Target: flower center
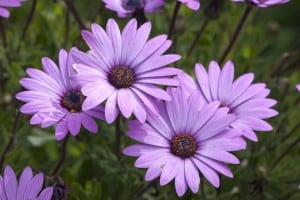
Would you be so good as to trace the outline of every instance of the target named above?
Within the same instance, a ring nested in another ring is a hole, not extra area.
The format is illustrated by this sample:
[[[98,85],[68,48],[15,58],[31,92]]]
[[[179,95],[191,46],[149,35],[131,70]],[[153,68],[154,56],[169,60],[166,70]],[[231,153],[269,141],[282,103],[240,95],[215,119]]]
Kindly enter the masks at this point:
[[[141,8],[145,5],[144,4],[143,0],[127,0],[125,4],[126,4],[125,7],[132,8],[137,8],[137,7]]]
[[[85,98],[81,91],[77,90],[73,90],[66,92],[61,101],[61,105],[65,108],[70,112],[72,113],[81,112],[82,104]]]
[[[117,88],[127,88],[131,86],[134,83],[135,79],[135,75],[134,70],[126,66],[120,66],[118,67],[114,67],[110,72],[108,76],[109,82]]]
[[[187,158],[193,156],[197,148],[197,146],[196,142],[193,137],[187,134],[180,134],[173,138],[171,142],[171,152],[177,156],[181,157],[182,158]]]

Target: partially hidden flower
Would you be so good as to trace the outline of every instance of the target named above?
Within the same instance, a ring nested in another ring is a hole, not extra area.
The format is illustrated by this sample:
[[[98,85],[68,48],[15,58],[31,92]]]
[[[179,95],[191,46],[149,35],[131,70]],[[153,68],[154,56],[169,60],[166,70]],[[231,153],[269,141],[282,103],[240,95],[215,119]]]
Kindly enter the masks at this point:
[[[257,137],[254,131],[272,131],[272,126],[264,120],[275,116],[279,113],[278,112],[270,108],[277,103],[274,99],[267,98],[270,92],[265,83],[258,83],[252,84],[254,77],[254,73],[247,73],[239,77],[234,82],[234,64],[230,61],[226,62],[222,70],[216,61],[211,61],[207,72],[202,64],[195,64],[195,72],[197,80],[197,84],[192,78],[185,74],[182,74],[178,76],[182,86],[186,91],[190,91],[199,90],[207,104],[214,101],[220,101],[222,107],[227,107],[231,113],[237,116],[236,120],[230,126],[241,131],[242,131],[243,136],[253,141],[258,141]]]
[[[300,91],[300,84],[298,84],[297,83],[296,88],[298,91],[299,93]]]
[[[21,6],[21,2],[25,1],[23,0],[0,0],[0,17],[8,18],[10,16],[9,9],[8,11],[7,7],[19,7]]]
[[[143,124],[136,120],[128,122],[129,131],[126,133],[129,137],[139,142],[124,149],[123,153],[129,156],[138,157],[134,165],[139,168],[148,168],[145,177],[145,181],[150,181],[160,177],[160,185],[165,185],[174,179],[176,191],[178,196],[183,196],[188,187],[194,193],[198,192],[200,181],[199,171],[214,187],[220,187],[219,173],[231,178],[234,176],[225,163],[238,164],[239,160],[231,152],[245,149],[246,143],[238,131],[228,127],[237,118],[232,114],[228,114],[228,108],[220,108],[220,102],[213,102],[207,105],[203,104],[198,100],[202,98],[197,91],[187,96],[182,89],[167,89],[173,100],[168,102],[160,101],[158,105],[159,114],[154,114],[149,111],[146,123]]]
[[[33,173],[30,167],[26,167],[23,171],[18,182],[15,174],[13,170],[10,166],[6,166],[4,170],[4,175],[0,177],[0,199],[3,200],[51,200],[53,189],[52,187],[48,187],[42,190],[44,182],[44,178],[42,173],[39,173],[33,177]]]
[[[277,5],[286,3],[290,1],[291,0],[233,0],[231,1],[240,2],[247,2],[263,8]]]
[[[187,7],[191,9],[196,11],[197,10],[200,8],[200,0],[178,0],[178,1],[187,5]]]
[[[167,51],[171,44],[166,35],[160,35],[148,40],[151,28],[151,23],[147,22],[137,29],[137,21],[134,19],[130,20],[121,33],[117,24],[114,20],[110,19],[107,24],[106,31],[96,24],[92,24],[92,32],[86,31],[82,32],[83,38],[91,49],[86,54],[78,50],[71,51],[75,62],[74,68],[78,73],[73,77],[83,84],[82,92],[86,97],[82,106],[83,110],[88,110],[104,102],[105,102],[105,115],[107,123],[113,123],[120,111],[124,117],[128,118],[133,114],[139,121],[144,122],[146,119],[146,107],[156,112],[153,104],[153,99],[162,99],[167,101],[171,100],[170,95],[164,90],[156,85],[177,86],[179,82],[172,78],[182,70],[165,66],[182,58],[175,54],[170,54],[162,55]]]
[[[141,10],[145,12],[146,13],[151,13],[158,12],[160,7],[164,5],[166,1],[162,0],[101,0],[105,3],[105,7],[111,10],[116,11],[119,17],[126,17],[133,14],[134,13]]]
[[[82,125],[89,131],[93,133],[97,133],[97,125],[93,117],[100,119],[104,119],[104,108],[100,106],[95,107],[92,109],[82,111],[82,103],[86,97],[85,97],[80,90],[82,86],[77,82],[68,78],[75,73],[72,67],[73,62],[70,55],[64,50],[59,51],[59,67],[50,59],[46,57],[42,58],[43,71],[32,68],[27,69],[26,71],[30,78],[24,78],[20,80],[21,85],[28,90],[20,92],[16,96],[17,99],[26,103],[19,109],[23,113],[33,115],[30,121],[31,125],[41,124],[41,128],[45,128],[56,124],[55,133],[56,140],[62,140],[69,132],[74,136],[78,134]]]

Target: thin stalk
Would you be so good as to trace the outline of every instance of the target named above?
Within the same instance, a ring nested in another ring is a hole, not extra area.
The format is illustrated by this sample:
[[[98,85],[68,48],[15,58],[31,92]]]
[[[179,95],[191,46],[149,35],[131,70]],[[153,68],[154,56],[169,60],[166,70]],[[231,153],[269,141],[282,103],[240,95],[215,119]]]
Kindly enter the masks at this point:
[[[86,29],[82,20],[75,7],[72,0],[64,0],[64,1],[67,6],[67,7],[72,14],[76,21],[80,29]]]
[[[2,43],[5,53],[8,63],[10,63],[11,59],[10,60],[10,55],[7,48],[7,40],[5,27],[3,23],[3,21],[0,17],[0,31],[2,42]]]
[[[28,16],[25,23],[24,24],[22,31],[21,38],[20,36],[20,41],[17,48],[17,52],[19,52],[21,47],[21,43],[24,39],[28,30],[29,27],[32,21],[36,8],[37,0],[33,0],[32,3],[32,5]]]
[[[276,167],[282,160],[291,150],[292,149],[297,146],[297,145],[300,141],[300,137],[297,138],[297,139],[292,142],[280,156],[274,161],[272,165],[272,169],[276,168]]]
[[[119,115],[116,120],[115,122],[115,126],[116,140],[116,144],[115,148],[116,148],[115,150],[116,156],[118,160],[119,162],[121,158],[120,150],[121,148],[120,149],[121,133],[121,129],[120,127],[121,119],[120,115]]]
[[[154,180],[141,187],[140,188],[133,197],[132,199],[140,199],[141,196],[156,184],[157,180]]]
[[[241,19],[240,20],[233,34],[230,39],[230,41],[227,46],[219,62],[220,64],[224,62],[225,59],[231,50],[237,39],[242,29],[244,24],[245,24],[246,20],[249,15],[251,10],[252,10],[252,5],[249,4],[245,9]]]
[[[18,123],[20,118],[20,114],[21,114],[19,109],[17,109],[17,110],[14,121],[12,129],[12,133],[10,137],[9,141],[5,147],[1,155],[0,160],[0,169],[2,169],[7,153],[12,149],[15,139],[18,126]]]
[[[178,15],[181,4],[182,3],[177,1],[175,7],[173,11],[173,14],[171,22],[169,28],[168,35],[168,39],[171,39],[174,29],[176,20]]]
[[[210,20],[207,17],[204,22],[202,24],[198,32],[197,33],[195,38],[188,51],[187,57],[191,55],[192,53],[192,52],[198,43],[199,40],[202,34],[206,28]]]
[[[67,144],[69,137],[69,133],[65,138],[62,144],[60,152],[60,157],[53,170],[51,173],[51,177],[52,176],[58,175],[57,174],[59,170],[63,164],[64,160],[65,162],[66,154],[66,150]]]

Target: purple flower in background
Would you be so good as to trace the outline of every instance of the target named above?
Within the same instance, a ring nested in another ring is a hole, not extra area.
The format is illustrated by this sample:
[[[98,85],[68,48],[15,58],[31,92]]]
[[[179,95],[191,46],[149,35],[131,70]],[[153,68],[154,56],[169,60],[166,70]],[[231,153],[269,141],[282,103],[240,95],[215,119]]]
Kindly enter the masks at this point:
[[[164,0],[104,0],[102,1],[106,4],[106,8],[117,12],[119,17],[126,17],[132,14],[138,10],[142,10],[146,13],[153,13],[158,11],[160,9],[157,9],[165,4]]]
[[[180,55],[171,54],[161,55],[167,51],[171,44],[166,35],[160,35],[148,41],[147,40],[149,36],[151,28],[151,23],[146,23],[137,29],[137,21],[134,19],[130,20],[121,33],[118,26],[114,20],[110,19],[107,24],[106,28],[106,32],[97,24],[92,24],[92,32],[86,31],[82,32],[83,37],[91,50],[86,53],[81,52],[78,50],[72,52],[75,62],[74,69],[79,73],[73,77],[83,84],[82,91],[86,98],[82,105],[83,110],[88,110],[106,101],[105,106],[105,115],[107,123],[112,123],[121,111],[124,117],[129,118],[133,113],[140,122],[146,121],[146,107],[155,112],[153,105],[153,99],[171,100],[169,94],[164,90],[155,84],[171,86],[177,86],[178,82],[172,77],[182,71],[178,69],[166,67],[165,66],[180,59]]]
[[[197,90],[189,96],[185,95],[181,89],[167,89],[173,100],[168,102],[159,101],[158,106],[159,114],[154,114],[149,111],[147,118],[147,122],[143,124],[136,120],[128,122],[129,130],[126,135],[140,143],[132,145],[124,149],[123,153],[129,156],[140,157],[135,161],[135,166],[139,168],[148,168],[145,177],[145,181],[150,181],[160,176],[160,185],[166,185],[175,178],[175,186],[178,196],[183,196],[188,187],[195,193],[198,192],[200,181],[199,172],[215,187],[219,187],[220,183],[218,172],[228,177],[233,177],[232,173],[225,163],[238,164],[239,160],[234,155],[229,152],[245,149],[246,143],[242,138],[239,131],[227,127],[237,118],[232,114],[228,114],[228,108],[219,108],[219,102],[213,102],[207,105],[201,105],[199,100],[201,97]]]
[[[259,7],[267,7],[276,5],[286,3],[290,1],[291,0],[233,0],[231,1],[240,2],[248,2],[253,4]]]
[[[89,131],[95,133],[97,132],[97,125],[93,117],[104,119],[104,108],[99,106],[89,110],[82,111],[82,104],[85,98],[85,97],[80,90],[81,86],[78,82],[69,80],[69,76],[75,73],[72,67],[73,62],[71,58],[65,50],[61,50],[59,54],[59,67],[51,60],[47,57],[42,58],[43,71],[31,68],[27,69],[26,71],[30,78],[24,78],[20,80],[22,86],[28,90],[17,93],[16,98],[26,103],[21,107],[20,112],[27,114],[33,114],[29,124],[41,124],[42,128],[48,127],[52,125],[56,124],[55,135],[56,139],[59,140],[63,139],[69,132],[74,136],[78,134],[80,130],[81,124]]]
[[[299,84],[297,85],[296,86],[297,91],[298,90],[299,93],[300,91],[300,84]]]
[[[8,7],[19,7],[21,6],[21,2],[26,1],[24,0],[0,0],[0,17],[8,18],[10,14],[7,8]]]
[[[3,200],[51,200],[53,189],[52,187],[48,187],[42,190],[44,182],[44,178],[42,172],[34,176],[30,167],[26,167],[23,171],[18,182],[15,174],[13,170],[10,166],[6,166],[4,170],[4,175],[0,177],[0,199]]]
[[[243,136],[253,141],[257,141],[257,137],[253,130],[258,131],[272,131],[272,126],[263,120],[277,115],[278,112],[270,108],[277,103],[274,99],[265,98],[269,95],[270,91],[264,83],[251,84],[254,78],[254,74],[250,73],[244,74],[234,81],[234,64],[230,61],[226,62],[222,70],[220,69],[219,64],[212,60],[209,65],[208,73],[202,64],[196,64],[195,68],[195,72],[198,84],[195,83],[193,79],[187,77],[187,75],[179,75],[178,77],[182,83],[184,89],[192,91],[198,89],[207,103],[214,101],[220,101],[222,107],[226,107],[229,108],[229,112],[234,114],[238,117],[230,126],[243,132]]]
[[[178,1],[187,5],[190,9],[194,10],[198,10],[200,7],[200,0],[178,0]]]

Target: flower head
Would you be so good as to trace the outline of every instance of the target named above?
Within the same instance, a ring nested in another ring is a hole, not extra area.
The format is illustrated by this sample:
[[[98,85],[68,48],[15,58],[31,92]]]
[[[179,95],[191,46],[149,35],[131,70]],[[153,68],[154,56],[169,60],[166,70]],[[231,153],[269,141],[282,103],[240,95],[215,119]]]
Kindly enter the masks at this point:
[[[30,167],[26,167],[23,171],[18,182],[16,176],[13,170],[10,166],[6,166],[4,170],[4,175],[0,177],[0,199],[3,200],[16,200],[14,199],[23,200],[35,199],[38,200],[51,200],[53,189],[52,187],[48,187],[44,189],[42,189],[44,182],[44,178],[42,173],[38,173],[37,175],[33,176],[33,173]]]
[[[198,191],[200,182],[199,171],[214,187],[219,187],[220,183],[218,174],[217,172],[229,177],[233,177],[232,173],[225,163],[238,164],[239,160],[234,155],[228,152],[244,149],[247,143],[240,137],[240,132],[227,127],[237,118],[232,114],[228,114],[228,108],[219,108],[219,102],[213,102],[207,105],[203,105],[199,99],[201,97],[197,91],[188,96],[180,89],[167,89],[173,100],[166,102],[160,101],[158,105],[159,114],[154,114],[149,111],[147,122],[143,124],[137,121],[128,121],[129,130],[126,135],[141,143],[129,146],[123,150],[124,154],[131,156],[140,157],[135,161],[135,166],[139,168],[148,168],[145,177],[146,182],[152,180],[160,176],[160,185],[167,185],[171,180],[175,179],[175,186],[177,194],[181,196],[185,193],[188,187],[195,193]]]
[[[142,10],[146,13],[153,13],[158,11],[160,9],[157,9],[165,4],[164,0],[104,0],[102,1],[106,4],[106,8],[117,12],[119,17],[126,17],[132,14],[138,10]]]
[[[7,8],[8,7],[19,7],[21,6],[21,2],[26,0],[0,0],[0,17],[8,18],[10,14]]]
[[[146,121],[146,107],[154,111],[153,102],[154,98],[158,99],[169,100],[171,99],[168,93],[155,84],[171,86],[177,86],[178,82],[172,77],[182,71],[177,69],[165,67],[167,65],[180,59],[180,55],[171,54],[163,55],[171,45],[171,41],[167,40],[167,35],[160,35],[152,39],[147,41],[151,28],[151,24],[147,22],[137,29],[137,23],[135,19],[130,20],[121,33],[118,26],[114,20],[110,19],[107,24],[106,31],[96,24],[92,24],[92,32],[86,31],[82,32],[83,37],[91,50],[86,53],[75,50],[72,53],[75,61],[74,68],[78,73],[75,78],[83,84],[82,91],[86,98],[83,103],[83,110],[88,110],[100,104],[106,100],[105,105],[105,115],[107,123],[112,123],[116,118],[120,111],[127,119],[133,113],[138,120],[142,122]]]
[[[24,78],[20,80],[21,85],[28,90],[20,92],[16,96],[16,98],[26,103],[20,109],[22,113],[33,115],[30,121],[30,124],[41,124],[41,127],[44,128],[56,124],[55,135],[56,139],[60,140],[66,136],[69,132],[74,136],[78,134],[80,130],[81,124],[89,131],[95,133],[97,132],[97,125],[93,117],[104,119],[104,108],[98,106],[92,109],[83,111],[82,106],[85,97],[80,90],[82,86],[77,82],[69,79],[70,76],[75,73],[72,68],[73,61],[69,55],[65,50],[61,50],[59,54],[59,68],[54,62],[48,58],[42,58],[43,71],[31,68],[27,69],[26,71],[30,78]]]
[[[196,11],[197,10],[200,8],[200,0],[177,0],[180,2],[185,4],[191,9]]]
[[[253,130],[258,131],[272,131],[272,126],[263,120],[277,115],[278,112],[270,108],[276,104],[275,100],[266,97],[269,95],[270,91],[264,83],[251,84],[254,78],[254,74],[250,73],[244,74],[234,81],[233,82],[234,74],[234,64],[230,61],[226,62],[222,70],[220,69],[219,65],[215,61],[211,61],[207,72],[203,65],[199,64],[195,64],[195,72],[197,80],[197,84],[193,80],[185,75],[177,76],[184,83],[183,85],[186,90],[192,91],[196,89],[200,91],[205,101],[208,103],[215,101],[220,101],[222,107],[227,107],[230,113],[235,114],[237,117],[235,121],[230,126],[243,132],[243,136],[253,141],[257,141],[257,137]]]
[[[300,84],[298,84],[297,83],[296,88],[298,91],[299,93],[300,91]]]
[[[273,6],[280,4],[283,4],[288,2],[291,0],[233,0],[231,1],[240,2],[247,2],[255,5],[259,7],[264,7],[262,8]]]

